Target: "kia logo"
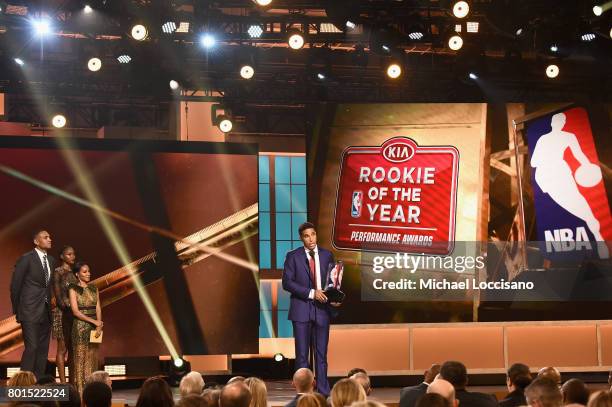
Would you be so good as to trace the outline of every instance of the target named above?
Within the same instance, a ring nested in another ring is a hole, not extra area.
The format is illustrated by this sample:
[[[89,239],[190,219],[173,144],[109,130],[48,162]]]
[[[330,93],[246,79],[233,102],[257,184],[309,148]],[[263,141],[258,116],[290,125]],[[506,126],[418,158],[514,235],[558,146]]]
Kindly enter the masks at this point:
[[[395,138],[389,140],[383,144],[382,149],[382,153],[385,159],[393,163],[399,163],[407,161],[411,159],[415,153],[415,149],[416,145],[414,141],[410,139],[406,138]]]

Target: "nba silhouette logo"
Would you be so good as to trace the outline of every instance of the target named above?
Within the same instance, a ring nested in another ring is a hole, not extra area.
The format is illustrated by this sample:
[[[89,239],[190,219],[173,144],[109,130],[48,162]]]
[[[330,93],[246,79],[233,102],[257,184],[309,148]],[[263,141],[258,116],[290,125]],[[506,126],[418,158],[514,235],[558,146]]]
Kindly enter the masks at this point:
[[[354,191],[352,195],[351,208],[351,215],[353,218],[357,218],[361,216],[363,197],[363,192],[361,191]]]

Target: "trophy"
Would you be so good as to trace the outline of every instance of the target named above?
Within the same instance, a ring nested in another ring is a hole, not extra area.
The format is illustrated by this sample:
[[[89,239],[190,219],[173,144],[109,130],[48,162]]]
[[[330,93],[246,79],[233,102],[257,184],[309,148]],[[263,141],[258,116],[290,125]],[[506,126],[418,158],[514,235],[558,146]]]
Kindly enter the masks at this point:
[[[345,298],[345,295],[340,289],[343,275],[344,263],[340,260],[332,265],[330,264],[327,271],[327,276],[326,280],[328,284],[324,291],[324,293],[330,302],[337,303],[342,303]]]

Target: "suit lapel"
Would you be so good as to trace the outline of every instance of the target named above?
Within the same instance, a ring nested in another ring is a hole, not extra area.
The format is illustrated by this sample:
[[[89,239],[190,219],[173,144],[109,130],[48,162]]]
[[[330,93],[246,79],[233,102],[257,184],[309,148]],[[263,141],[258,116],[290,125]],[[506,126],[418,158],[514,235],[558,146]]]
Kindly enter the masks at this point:
[[[298,249],[298,254],[300,261],[299,261],[302,266],[303,271],[308,275],[309,281],[311,280],[310,275],[310,267],[308,258],[305,252],[305,250],[302,246],[302,248]]]
[[[43,264],[42,265],[42,260],[37,251],[33,249],[32,254],[34,262],[38,265],[39,271],[39,275],[40,277],[41,275],[43,284],[46,284],[46,275]],[[46,261],[49,263],[49,260]]]

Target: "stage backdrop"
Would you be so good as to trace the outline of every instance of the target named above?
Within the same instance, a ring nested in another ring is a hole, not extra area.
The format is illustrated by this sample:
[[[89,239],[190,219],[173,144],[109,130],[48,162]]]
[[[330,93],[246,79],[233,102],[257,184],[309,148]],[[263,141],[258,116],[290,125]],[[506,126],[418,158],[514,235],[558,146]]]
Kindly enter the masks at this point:
[[[257,146],[208,143],[132,142],[113,140],[83,140],[64,151],[51,139],[1,137],[0,142],[0,185],[4,198],[0,204],[0,293],[0,319],[12,316],[9,288],[13,266],[20,255],[32,249],[32,231],[41,226],[49,231],[53,240],[52,255],[57,258],[63,245],[74,246],[78,259],[89,261],[94,279],[125,266],[114,248],[122,247],[132,262],[197,232],[212,234],[226,247],[221,252],[240,260],[257,264],[256,220],[244,236],[240,227],[228,234],[228,225],[236,226],[245,219],[244,208],[256,208],[258,196],[257,185]],[[253,353],[258,352],[258,290],[253,271],[229,261],[197,251],[180,259],[159,255],[155,262],[145,261],[142,266],[144,283],[152,305],[172,343],[179,353],[206,353],[210,354]],[[104,340],[100,351],[107,356],[130,356],[161,355],[169,353],[140,297],[134,292],[114,302],[103,291],[101,300],[112,302],[103,308]],[[193,306],[196,329],[203,333],[196,343],[190,338],[190,349],[182,349],[176,317],[182,315],[182,309],[172,309],[171,304],[175,299],[188,300],[175,302]],[[94,210],[74,201],[92,197],[83,190],[82,185],[89,185],[103,207],[121,218],[110,218],[118,233],[114,236],[105,233]],[[172,290],[173,285],[165,286],[163,276],[170,272],[184,273],[187,290]],[[2,356],[0,360],[19,360],[21,349]],[[210,228],[213,224],[237,213],[232,222]],[[150,233],[149,227],[163,228],[163,233]],[[77,181],[77,176],[86,176],[85,183]]]

